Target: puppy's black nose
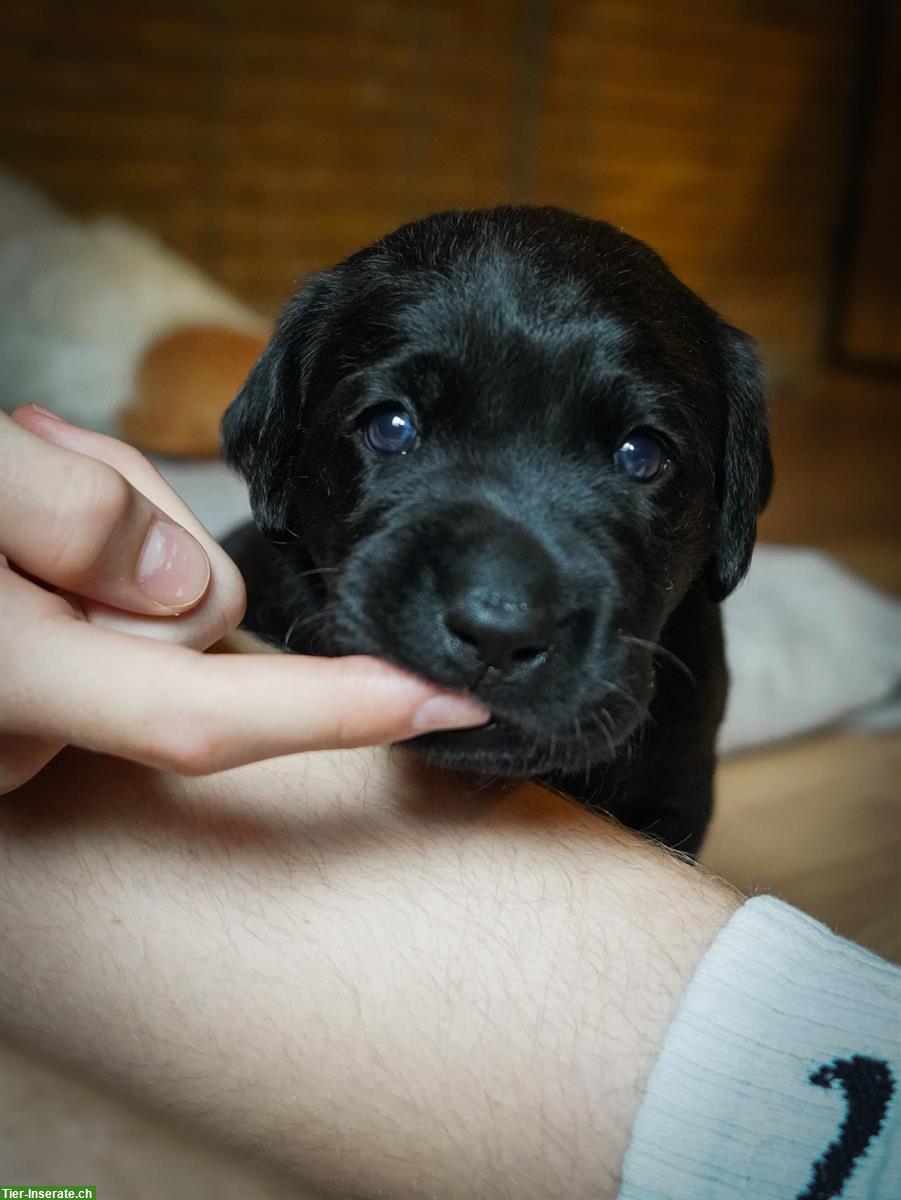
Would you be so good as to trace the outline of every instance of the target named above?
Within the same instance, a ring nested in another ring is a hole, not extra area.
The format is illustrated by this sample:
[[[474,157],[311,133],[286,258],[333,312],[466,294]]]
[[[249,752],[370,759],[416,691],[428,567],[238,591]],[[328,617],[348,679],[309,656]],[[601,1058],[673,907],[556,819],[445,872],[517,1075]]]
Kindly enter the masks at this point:
[[[467,593],[449,608],[445,616],[445,625],[456,637],[474,647],[480,659],[487,665],[502,669],[533,659],[547,647],[553,627],[553,617],[549,605],[531,603],[529,598],[478,588]]]
[[[548,646],[554,629],[560,583],[557,569],[549,554],[533,535],[512,521],[495,517],[491,523],[484,522],[466,546],[459,546],[450,558],[442,589],[445,600],[444,622],[448,630],[462,643],[473,647],[483,664],[503,670],[534,659]]]

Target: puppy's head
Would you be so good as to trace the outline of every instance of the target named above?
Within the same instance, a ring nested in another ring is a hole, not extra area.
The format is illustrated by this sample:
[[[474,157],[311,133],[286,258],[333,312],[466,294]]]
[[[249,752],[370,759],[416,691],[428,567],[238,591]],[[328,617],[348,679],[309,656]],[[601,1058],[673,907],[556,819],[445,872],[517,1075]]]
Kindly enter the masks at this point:
[[[519,774],[606,760],[644,717],[653,689],[653,648],[669,615],[693,587],[720,601],[736,586],[749,564],[759,512],[769,494],[770,466],[761,373],[753,343],[722,320],[671,274],[656,253],[609,225],[550,208],[514,207],[439,214],[406,226],[310,281],[287,306],[273,339],[223,420],[225,456],[246,476],[257,521],[290,559],[298,535],[328,582],[327,649],[333,653],[374,653],[450,688],[468,689],[493,712],[488,727],[419,738],[421,748],[446,765]]]

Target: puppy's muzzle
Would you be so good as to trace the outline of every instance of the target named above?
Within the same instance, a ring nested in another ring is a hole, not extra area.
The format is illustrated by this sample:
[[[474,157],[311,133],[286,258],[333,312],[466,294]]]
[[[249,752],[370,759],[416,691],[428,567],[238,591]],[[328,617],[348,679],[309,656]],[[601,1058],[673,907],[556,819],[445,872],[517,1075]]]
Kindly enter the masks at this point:
[[[473,652],[481,666],[502,675],[523,674],[542,660],[549,650],[558,620],[564,615],[559,570],[543,546],[523,528],[510,521],[493,522],[489,531],[481,531],[470,545],[461,547],[447,566],[439,585],[444,604],[443,623],[450,636],[448,650],[457,661],[471,660]]]

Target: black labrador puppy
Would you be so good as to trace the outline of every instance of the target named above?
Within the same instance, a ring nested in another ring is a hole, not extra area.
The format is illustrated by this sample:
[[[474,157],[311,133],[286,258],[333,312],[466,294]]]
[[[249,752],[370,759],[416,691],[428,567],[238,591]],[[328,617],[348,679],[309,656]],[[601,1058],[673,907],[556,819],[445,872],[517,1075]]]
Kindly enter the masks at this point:
[[[284,310],[276,332],[222,421],[225,457],[247,478],[255,521],[225,542],[244,573],[250,597],[245,626],[293,653],[377,655],[451,689],[467,689],[493,713],[486,727],[423,736],[408,744],[437,764],[487,775],[532,776],[692,854],[701,844],[711,811],[715,737],[727,691],[719,606],[746,572],[772,476],[761,368],[754,345],[684,286],[649,247],[609,225],[554,208],[517,206],[441,213],[406,225],[307,282]]]

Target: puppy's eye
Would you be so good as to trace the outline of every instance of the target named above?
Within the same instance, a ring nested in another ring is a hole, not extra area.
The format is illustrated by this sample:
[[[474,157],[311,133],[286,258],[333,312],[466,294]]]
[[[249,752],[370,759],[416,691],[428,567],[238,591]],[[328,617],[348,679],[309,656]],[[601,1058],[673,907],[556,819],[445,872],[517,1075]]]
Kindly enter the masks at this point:
[[[636,430],[628,436],[613,455],[613,462],[619,472],[641,482],[648,482],[658,477],[669,464],[665,451],[659,440],[652,433]]]
[[[371,450],[382,455],[404,455],[414,448],[420,436],[409,415],[400,407],[393,406],[365,414],[360,427],[364,444]]]

